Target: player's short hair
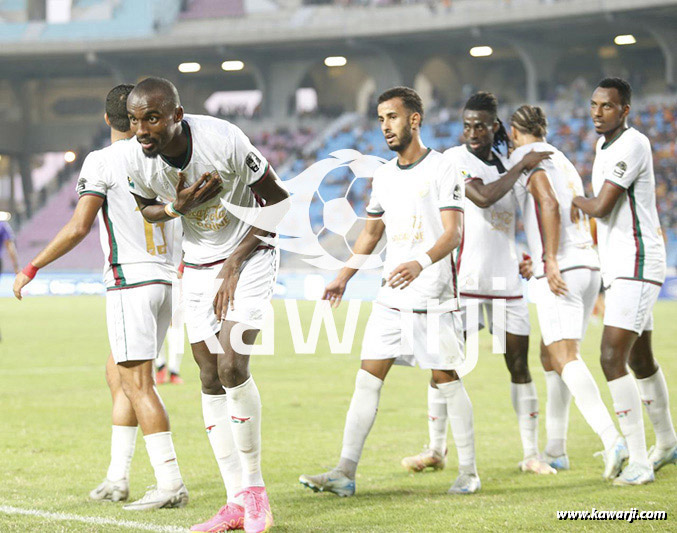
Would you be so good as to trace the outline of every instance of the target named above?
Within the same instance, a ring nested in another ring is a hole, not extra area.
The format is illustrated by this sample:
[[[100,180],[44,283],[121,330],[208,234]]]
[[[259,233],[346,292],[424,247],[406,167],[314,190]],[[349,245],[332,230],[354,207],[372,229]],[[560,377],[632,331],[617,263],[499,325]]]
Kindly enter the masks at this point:
[[[134,95],[144,94],[142,95],[158,94],[162,97],[165,105],[171,105],[173,110],[174,109],[180,106],[180,99],[178,91],[173,83],[166,79],[158,77],[148,77],[138,83],[134,89]]]
[[[498,100],[494,94],[486,91],[481,91],[472,95],[468,100],[464,106],[463,111],[483,111],[488,112],[493,119],[498,121],[499,125],[499,130],[495,133],[493,147],[500,151],[500,146],[505,144],[506,148],[510,146],[510,139],[503,123],[498,117]]]
[[[398,86],[387,90],[380,95],[376,104],[380,104],[394,98],[400,98],[407,109],[413,113],[417,113],[421,116],[421,124],[424,116],[424,111],[422,99],[414,89],[402,86]]]
[[[615,88],[618,92],[623,106],[631,105],[632,89],[629,83],[624,79],[616,77],[609,77],[603,79],[598,83],[597,87],[606,89]]]
[[[522,133],[527,133],[537,137],[545,137],[547,133],[547,119],[544,111],[539,106],[523,105],[515,111],[511,117],[510,124]]]
[[[130,124],[126,106],[128,96],[134,88],[134,85],[124,84],[116,86],[110,90],[106,98],[105,107],[105,111],[108,117],[111,127],[116,130],[122,132],[127,132],[130,128]]]

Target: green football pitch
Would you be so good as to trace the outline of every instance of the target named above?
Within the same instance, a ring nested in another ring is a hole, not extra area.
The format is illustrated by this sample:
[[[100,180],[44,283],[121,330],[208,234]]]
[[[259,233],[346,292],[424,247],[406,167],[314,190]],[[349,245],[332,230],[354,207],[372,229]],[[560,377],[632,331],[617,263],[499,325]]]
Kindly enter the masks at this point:
[[[398,367],[392,370],[383,389],[378,417],[368,440],[358,472],[356,497],[346,499],[311,492],[297,483],[300,473],[316,474],[335,464],[340,449],[343,426],[359,362],[360,341],[370,306],[364,303],[352,355],[330,355],[324,329],[315,355],[295,355],[283,303],[276,300],[275,355],[254,357],[252,368],[263,402],[263,470],[276,522],[275,531],[310,532],[546,531],[559,528],[590,530],[644,529],[676,531],[677,468],[671,465],[658,472],[655,483],[640,487],[613,487],[601,478],[602,462],[592,454],[600,449],[600,442],[572,405],[568,447],[572,470],[551,477],[518,472],[521,449],[515,416],[511,407],[508,375],[501,356],[490,353],[490,336],[481,333],[480,364],[464,381],[474,406],[476,441],[482,492],[471,496],[452,496],[445,494],[457,471],[452,439],[447,470],[410,476],[399,465],[401,457],[418,452],[427,441],[426,395],[427,371]],[[87,493],[104,478],[109,458],[110,400],[104,378],[104,363],[108,350],[102,297],[28,297],[22,302],[0,299],[0,481],[0,531],[92,532],[178,531],[211,516],[224,502],[224,489],[203,428],[197,367],[187,353],[181,370],[186,384],[159,387],[169,412],[179,462],[191,499],[187,508],[138,514],[126,512],[118,505],[89,502]],[[672,413],[677,417],[677,339],[674,335],[677,303],[660,302],[655,309],[655,349],[672,391]],[[587,511],[604,510],[668,511],[668,521],[626,523],[595,521],[573,523],[558,521],[556,511]],[[598,363],[601,324],[591,324],[582,352],[609,407],[612,403]],[[139,498],[154,480],[142,439],[139,435],[131,476],[132,498]],[[534,334],[529,360],[544,413],[545,387]],[[300,304],[306,335],[314,303]],[[544,416],[540,417],[540,443],[545,443]],[[650,423],[645,417],[649,446],[654,439]],[[340,332],[346,304],[336,314]]]

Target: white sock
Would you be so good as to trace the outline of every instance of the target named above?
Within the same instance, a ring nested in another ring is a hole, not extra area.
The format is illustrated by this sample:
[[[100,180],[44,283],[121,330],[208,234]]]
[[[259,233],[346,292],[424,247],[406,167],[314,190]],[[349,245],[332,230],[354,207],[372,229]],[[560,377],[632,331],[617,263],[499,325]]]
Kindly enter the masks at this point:
[[[574,360],[566,364],[562,371],[561,377],[571,393],[579,410],[589,425],[601,439],[606,450],[612,446],[619,435],[608,411],[602,400],[598,387],[585,363],[581,360]]]
[[[447,413],[447,403],[445,398],[438,389],[429,385],[428,388],[428,425],[430,442],[429,447],[437,453],[444,456],[447,448],[447,424],[448,420]]]
[[[471,402],[461,380],[437,384],[438,389],[445,398],[447,405],[447,413],[458,455],[459,470],[476,473],[473,418],[473,411]]]
[[[129,473],[134,453],[138,426],[121,426],[113,425],[111,435],[111,457],[106,478],[112,481],[117,481],[123,479],[129,479]]]
[[[242,487],[264,486],[261,470],[261,403],[260,394],[251,375],[244,383],[232,388],[225,388],[227,396],[227,404],[233,438],[239,453],[242,469]]]
[[[555,371],[545,371],[547,396],[546,411],[546,432],[548,441],[546,445],[545,452],[552,457],[557,457],[566,454],[566,444],[569,416],[569,412],[571,401],[571,393],[559,374]]]
[[[656,448],[663,450],[669,449],[677,443],[677,438],[671,417],[669,405],[669,396],[668,389],[664,375],[660,367],[655,374],[647,378],[636,379],[642,401],[646,409],[653,426],[656,437]]]
[[[511,396],[513,407],[517,416],[520,433],[523,449],[524,459],[528,458],[538,456],[538,400],[536,388],[533,382],[523,384],[511,383]]]
[[[649,466],[645,437],[643,416],[638,388],[633,377],[628,374],[608,382],[620,428],[626,439],[629,453],[629,462],[635,462]]]
[[[156,433],[144,436],[147,452],[154,470],[157,482],[157,488],[163,490],[177,490],[183,483],[178,464],[172,439],[172,435],[170,431]]]
[[[354,478],[356,469],[367,437],[375,420],[380,397],[380,392],[383,385],[383,381],[363,369],[359,369],[356,378],[354,391],[346,418],[339,468],[350,478]]]
[[[242,468],[239,454],[234,442],[227,405],[227,395],[209,395],[202,393],[202,404],[203,416],[208,438],[212,448],[226,489],[228,502],[242,505],[241,498],[234,497],[242,490]]]

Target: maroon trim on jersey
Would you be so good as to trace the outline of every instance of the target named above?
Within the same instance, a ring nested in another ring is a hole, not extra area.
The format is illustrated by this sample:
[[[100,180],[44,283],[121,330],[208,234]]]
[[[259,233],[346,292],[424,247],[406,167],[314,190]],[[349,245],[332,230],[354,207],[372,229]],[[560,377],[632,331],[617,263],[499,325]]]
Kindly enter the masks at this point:
[[[465,235],[465,228],[464,230],[460,244],[459,247],[456,262],[457,271],[460,272],[461,263],[462,255],[464,249]]]
[[[261,178],[260,178],[254,182],[249,185],[250,188],[258,184],[264,180],[265,178],[269,176],[271,167],[269,163],[267,163],[266,171],[264,173]]]
[[[471,293],[467,293],[461,292],[460,295],[465,298],[488,299],[498,299],[511,300],[522,299],[524,295],[510,296],[483,295]]]
[[[465,179],[465,183],[467,183],[471,181],[478,180],[482,182],[483,184],[483,180],[481,178],[477,177],[472,177],[472,176]]]
[[[141,282],[124,286],[114,287],[107,288],[106,291],[114,291],[137,288],[155,284],[160,284],[168,286],[172,286],[172,282],[168,281],[151,280],[146,282]]]
[[[456,265],[454,261],[453,254],[450,254],[451,264],[452,270],[452,274],[453,292],[454,298],[458,298],[458,290],[457,273],[457,269]]]
[[[580,269],[587,269],[591,271],[600,271],[600,267],[593,267],[589,266],[579,265],[580,266],[576,266],[568,267],[564,269],[560,270],[560,273],[564,273],[570,271]],[[535,279],[542,279],[546,277],[546,275],[545,274],[538,276],[534,276]]]
[[[221,259],[216,261],[204,264],[198,264],[188,263],[184,261],[185,268],[198,269],[203,269],[211,267],[226,262],[227,258]],[[275,247],[271,245],[261,245],[256,247],[254,251],[265,250],[270,249],[274,249]]]
[[[382,217],[382,216],[384,213],[384,211],[383,211],[379,213],[373,213],[367,212],[367,217],[377,218]]]
[[[622,277],[618,277],[614,279],[619,279],[633,281],[645,282],[648,283],[653,284],[660,287],[664,284],[661,282],[646,279],[642,278]]]
[[[608,183],[613,186],[625,192],[627,189],[619,184],[615,182],[608,179],[605,179],[604,183]]]

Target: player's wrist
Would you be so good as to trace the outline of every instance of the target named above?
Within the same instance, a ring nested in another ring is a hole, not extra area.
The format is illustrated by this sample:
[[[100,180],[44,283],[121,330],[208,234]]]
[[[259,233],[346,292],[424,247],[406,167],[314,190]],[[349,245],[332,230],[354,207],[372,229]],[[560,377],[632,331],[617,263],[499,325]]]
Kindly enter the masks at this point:
[[[22,271],[28,278],[32,280],[38,272],[39,268],[35,266],[32,262],[29,262],[29,263]]]
[[[415,261],[419,263],[422,269],[423,270],[432,265],[434,263],[428,254],[429,253],[423,252],[425,253],[418,254],[414,259]]]
[[[169,203],[165,205],[164,210],[167,215],[172,218],[178,218],[184,216],[185,212],[181,209],[184,207],[180,205],[178,209],[174,201]]]

